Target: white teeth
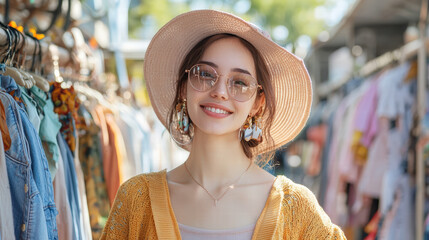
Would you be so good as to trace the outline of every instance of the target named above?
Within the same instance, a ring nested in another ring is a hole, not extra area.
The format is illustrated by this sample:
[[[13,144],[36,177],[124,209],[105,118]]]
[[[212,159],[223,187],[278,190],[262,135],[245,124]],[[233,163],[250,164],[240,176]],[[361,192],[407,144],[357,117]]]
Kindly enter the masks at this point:
[[[224,110],[210,107],[204,107],[205,109],[214,113],[217,113],[228,114],[228,112]]]

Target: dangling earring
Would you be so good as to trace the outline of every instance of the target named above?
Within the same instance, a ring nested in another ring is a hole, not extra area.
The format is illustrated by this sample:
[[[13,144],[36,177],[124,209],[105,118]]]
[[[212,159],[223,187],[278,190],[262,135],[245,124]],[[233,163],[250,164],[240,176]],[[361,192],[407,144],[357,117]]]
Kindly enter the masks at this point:
[[[246,121],[242,127],[239,132],[241,136],[240,137],[240,138],[245,140],[246,141],[250,141],[252,136],[252,117],[248,116],[246,120]]]
[[[189,132],[189,119],[187,111],[186,99],[184,99],[176,105],[177,124],[176,129],[186,134]]]
[[[177,105],[176,104],[174,120],[171,123],[169,127],[171,137],[177,144],[181,145],[185,145],[189,144],[192,140],[192,137],[190,133],[191,131],[192,125],[189,120],[187,109],[186,99],[179,100],[179,101]]]
[[[256,141],[260,142],[262,141],[262,137],[261,120],[261,116],[256,116],[254,122],[253,127],[252,125],[252,130],[253,134],[252,135],[252,139],[256,140]]]
[[[239,132],[239,137],[240,139],[244,139],[246,141],[255,140],[261,143],[262,139],[261,117],[262,118],[259,114],[259,116],[251,117],[249,115]]]

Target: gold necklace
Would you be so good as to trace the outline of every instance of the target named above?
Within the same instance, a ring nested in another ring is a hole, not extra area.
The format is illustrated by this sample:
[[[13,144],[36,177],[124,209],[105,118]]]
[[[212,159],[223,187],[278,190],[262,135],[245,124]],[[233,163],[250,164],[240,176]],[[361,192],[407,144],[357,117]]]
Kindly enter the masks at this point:
[[[189,175],[193,180],[196,183],[202,188],[203,188],[208,195],[214,200],[214,206],[217,207],[217,203],[220,199],[224,197],[227,192],[231,189],[233,189],[235,184],[238,183],[238,182],[244,174],[248,171],[252,164],[252,161],[250,161],[250,163],[246,170],[238,177],[236,181],[235,181],[227,187],[227,189],[223,192],[219,198],[215,198],[208,190],[193,177],[188,168],[186,165],[186,161],[184,164],[186,170]]]

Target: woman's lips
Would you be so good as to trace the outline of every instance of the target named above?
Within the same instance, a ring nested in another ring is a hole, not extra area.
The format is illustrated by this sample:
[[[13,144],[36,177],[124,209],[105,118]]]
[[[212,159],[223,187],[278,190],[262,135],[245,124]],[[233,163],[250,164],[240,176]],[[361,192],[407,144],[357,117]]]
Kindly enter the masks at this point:
[[[215,107],[214,105],[209,106],[205,105],[202,105],[201,107],[204,112],[208,115],[212,117],[219,118],[224,118],[233,113],[229,111],[224,108],[219,107]]]

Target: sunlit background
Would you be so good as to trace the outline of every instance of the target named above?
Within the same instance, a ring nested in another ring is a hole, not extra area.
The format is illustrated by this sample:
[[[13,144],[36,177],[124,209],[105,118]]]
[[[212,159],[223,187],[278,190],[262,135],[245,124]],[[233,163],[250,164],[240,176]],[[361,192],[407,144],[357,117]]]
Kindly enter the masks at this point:
[[[57,137],[66,136],[71,149],[79,144],[79,158],[68,155],[72,167],[68,170],[80,173],[80,205],[87,214],[72,221],[88,220],[81,239],[98,239],[119,185],[136,174],[172,169],[184,162],[189,153],[177,146],[154,114],[145,85],[143,68],[145,52],[154,34],[172,18],[188,11],[200,9],[214,9],[233,13],[257,25],[268,32],[276,43],[303,59],[312,79],[313,99],[311,115],[304,129],[294,140],[275,152],[271,167],[265,169],[274,175],[285,175],[295,182],[305,185],[315,194],[320,204],[331,219],[343,229],[349,239],[366,240],[383,239],[429,239],[429,156],[429,113],[427,52],[429,48],[428,0],[157,0],[0,0],[0,18],[4,25],[0,26],[0,53],[2,67],[15,68],[46,78],[45,97],[55,105],[55,114],[63,114],[62,119],[76,118],[77,124],[61,123],[62,129],[57,131]],[[29,90],[35,83],[28,77],[19,82],[19,75],[14,75],[29,99],[27,107],[37,101]],[[27,36],[24,43],[10,34],[11,28],[22,30]],[[40,107],[29,112],[43,120],[45,115]],[[56,183],[54,190],[58,193],[73,188]],[[49,152],[45,152],[52,166],[58,166]],[[56,83],[56,90],[67,94],[51,94],[54,90],[49,84]],[[100,123],[103,117],[109,120],[110,128]],[[24,224],[15,229],[23,232],[28,227]],[[81,113],[74,108],[78,104],[80,99]],[[8,179],[13,182],[16,172],[12,173]],[[2,201],[1,213],[8,208]],[[101,138],[107,132],[110,139]],[[5,229],[0,220],[0,232]],[[73,85],[76,92],[68,92]]]

